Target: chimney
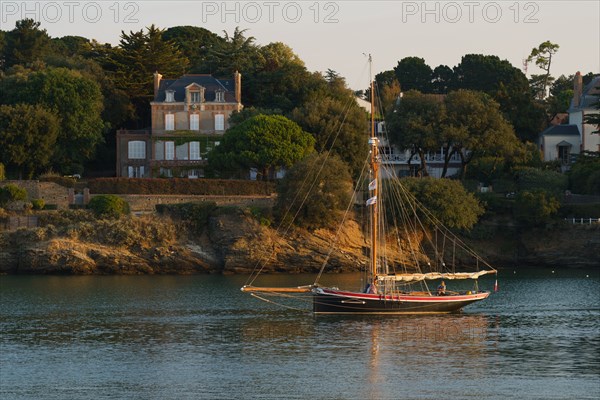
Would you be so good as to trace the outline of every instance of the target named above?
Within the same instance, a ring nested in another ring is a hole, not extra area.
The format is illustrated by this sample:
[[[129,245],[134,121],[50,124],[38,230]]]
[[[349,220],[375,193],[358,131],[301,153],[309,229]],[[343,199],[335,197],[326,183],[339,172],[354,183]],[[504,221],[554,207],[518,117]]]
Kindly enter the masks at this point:
[[[162,79],[162,75],[157,72],[156,71],[153,75],[154,91],[154,98],[156,98],[161,80]]]
[[[241,104],[241,75],[238,71],[234,71],[234,84],[235,96],[236,102]]]
[[[583,88],[582,77],[580,72],[578,71],[575,76],[574,79],[574,86],[573,103],[573,107],[579,107],[581,98],[582,96]]]

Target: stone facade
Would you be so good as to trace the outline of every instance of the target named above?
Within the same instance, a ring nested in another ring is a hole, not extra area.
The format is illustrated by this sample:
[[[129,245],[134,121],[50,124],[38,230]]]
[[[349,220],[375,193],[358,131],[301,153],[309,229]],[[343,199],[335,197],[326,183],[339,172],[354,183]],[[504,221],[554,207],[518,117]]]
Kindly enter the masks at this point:
[[[206,163],[206,155],[220,142],[220,138],[229,127],[229,118],[232,112],[241,110],[241,73],[235,72],[232,79],[218,79],[208,75],[185,75],[177,79],[164,79],[158,72],[154,74],[154,100],[150,103],[151,111],[151,129],[138,131],[123,130],[117,131],[117,177],[183,177],[196,178],[204,176],[203,170]]]

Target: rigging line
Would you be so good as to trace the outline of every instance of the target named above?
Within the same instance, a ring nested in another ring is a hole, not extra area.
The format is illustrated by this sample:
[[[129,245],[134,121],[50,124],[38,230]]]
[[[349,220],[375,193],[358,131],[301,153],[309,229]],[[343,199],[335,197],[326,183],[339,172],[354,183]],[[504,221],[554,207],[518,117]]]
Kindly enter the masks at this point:
[[[326,162],[331,154],[330,149],[326,154],[325,158],[311,185],[293,217],[284,231],[283,236],[287,235],[302,208],[319,178]],[[348,99],[347,104],[344,108],[343,120],[340,123],[334,138],[330,147],[331,149],[335,143],[350,112],[352,103],[355,103],[355,98],[353,96]],[[273,255],[272,253],[263,263],[263,259],[258,260],[246,284],[251,285],[262,271],[266,265],[266,262],[270,260]],[[292,203],[285,213],[285,217],[287,217],[288,213],[292,208],[299,195],[302,191],[305,182],[310,174],[307,174],[307,176],[303,182]],[[285,219],[284,217],[280,223],[280,228],[284,223]],[[258,272],[257,269],[259,264],[262,264]],[[279,234],[279,228],[275,231]],[[329,140],[330,136],[328,136],[327,141]]]
[[[260,296],[255,293],[250,293],[251,295],[252,296],[267,303],[273,304],[279,307],[282,307],[288,309],[305,313],[310,313],[310,310],[303,309],[289,306],[270,300]]]
[[[430,218],[439,228],[443,228],[445,234],[453,238],[459,245],[459,247],[477,260],[482,262],[485,265],[495,271],[493,267],[482,258],[447,227],[429,210],[421,203],[410,193],[407,194],[414,198],[420,210],[426,214],[426,216]]]
[[[405,188],[402,189],[405,190],[407,196],[411,198],[414,201],[418,208],[420,210],[439,228],[443,228],[445,234],[453,238],[459,245],[459,247],[465,251],[477,260],[482,262],[486,266],[495,271],[495,269],[475,252],[451,231],[429,210],[421,203],[416,199],[416,197]]]
[[[318,274],[313,285],[317,285],[328,262],[338,240],[347,216],[354,202],[354,194],[350,199],[349,203],[346,209],[342,222],[339,226],[335,236],[334,241],[330,247],[327,256],[323,262]],[[363,179],[367,164],[368,164],[368,160],[365,160],[361,173],[357,182],[357,188],[360,183]],[[358,190],[353,191],[356,193]]]

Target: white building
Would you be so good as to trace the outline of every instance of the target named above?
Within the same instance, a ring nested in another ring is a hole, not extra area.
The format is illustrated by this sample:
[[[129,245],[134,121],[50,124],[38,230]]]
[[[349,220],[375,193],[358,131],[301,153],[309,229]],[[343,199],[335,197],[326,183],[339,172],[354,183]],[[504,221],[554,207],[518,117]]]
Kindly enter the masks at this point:
[[[599,98],[600,90],[600,76],[595,76],[589,84],[583,87],[581,73],[577,72],[574,81],[574,95],[569,110],[569,124],[551,126],[539,134],[538,143],[542,152],[544,161],[560,160],[564,170],[568,168],[574,156],[584,151],[600,152],[600,135],[593,132],[598,130],[597,126],[584,123],[585,116],[599,113],[596,104]]]

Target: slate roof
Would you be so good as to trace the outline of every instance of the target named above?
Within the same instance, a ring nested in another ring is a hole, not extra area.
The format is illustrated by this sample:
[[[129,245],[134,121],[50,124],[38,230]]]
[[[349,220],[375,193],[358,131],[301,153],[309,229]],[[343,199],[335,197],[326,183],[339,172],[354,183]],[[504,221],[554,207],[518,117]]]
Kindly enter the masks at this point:
[[[587,108],[595,108],[599,98],[600,90],[596,88],[600,87],[600,75],[595,77],[582,89],[582,95],[580,99],[580,104],[577,108],[573,106],[573,100],[571,100],[571,104],[569,110],[567,110],[571,112]]]
[[[214,101],[216,97],[215,91],[222,90],[225,92],[225,102],[236,102],[234,89],[235,85],[233,79],[217,79],[210,75],[185,75],[177,79],[161,79],[158,90],[154,100],[156,102],[164,102],[166,97],[165,91],[170,90],[174,90],[174,102],[185,102],[185,88],[191,84],[195,83],[205,88],[205,101],[210,102]]]
[[[580,135],[577,125],[570,124],[566,125],[555,125],[551,126],[542,132],[541,131],[540,136],[575,136],[579,137]]]

